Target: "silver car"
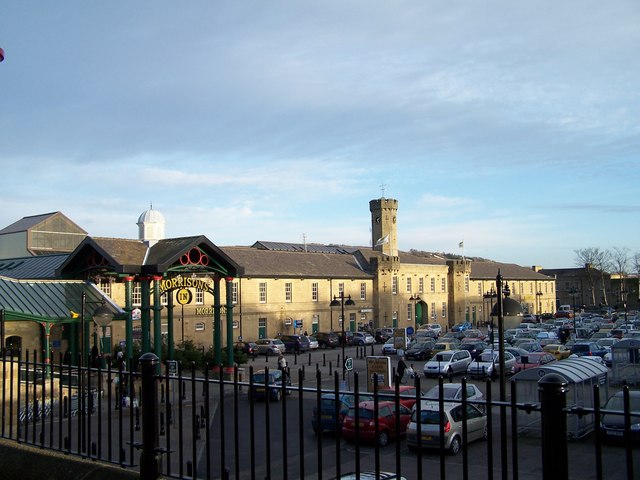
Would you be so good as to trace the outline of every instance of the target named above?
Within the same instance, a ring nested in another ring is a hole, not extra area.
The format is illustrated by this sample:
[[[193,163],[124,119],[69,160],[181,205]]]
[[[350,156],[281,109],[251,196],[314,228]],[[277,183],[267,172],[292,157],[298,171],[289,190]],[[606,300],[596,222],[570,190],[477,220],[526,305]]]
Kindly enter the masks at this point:
[[[283,341],[279,339],[260,339],[255,342],[257,346],[258,353],[264,355],[277,355],[281,353],[285,354],[285,345]]]
[[[423,371],[425,376],[452,375],[459,373],[466,373],[468,365],[472,362],[472,358],[470,352],[466,350],[450,350],[438,353],[427,362],[424,365]]]
[[[440,411],[438,402],[428,401],[421,401],[421,410],[414,410],[407,431],[407,445],[410,450],[418,448],[418,439],[417,428],[420,421],[421,448],[440,448],[440,423],[442,418],[444,434],[444,449],[453,455],[457,454],[462,446],[463,432],[463,405],[456,403],[444,403],[444,411]],[[487,416],[473,404],[466,404],[467,442],[487,438]]]
[[[490,378],[495,378],[499,375],[500,369],[500,360],[499,351],[495,350],[483,351],[475,360],[473,360],[467,369],[467,374],[473,377]],[[504,356],[505,374],[509,375],[513,373],[516,362],[516,358],[509,352],[505,351]]]

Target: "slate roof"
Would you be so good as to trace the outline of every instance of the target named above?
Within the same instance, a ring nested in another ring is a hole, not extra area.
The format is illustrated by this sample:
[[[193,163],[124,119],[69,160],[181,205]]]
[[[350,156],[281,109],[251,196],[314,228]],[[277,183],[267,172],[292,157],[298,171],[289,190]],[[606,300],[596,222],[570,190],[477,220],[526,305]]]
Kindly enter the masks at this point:
[[[24,217],[21,219],[0,230],[0,235],[27,231],[48,219],[55,216],[62,216],[69,223],[77,227],[78,229],[86,234],[87,232],[72,221],[61,212],[59,211]]]
[[[57,255],[48,255],[24,257],[0,260],[0,275],[16,279],[52,279],[56,278],[56,269],[68,258],[69,254],[59,254]]]
[[[221,247],[222,251],[228,255],[234,262],[244,267],[244,277],[260,277],[271,278],[275,277],[334,278],[355,278],[368,279],[372,278],[372,274],[365,270],[366,266],[361,265],[354,255],[348,254],[319,253],[311,252],[266,250],[250,247]]]
[[[533,269],[514,264],[484,261],[471,261],[471,279],[483,279],[488,280],[495,279],[499,269],[503,277],[506,281],[513,280],[550,280],[550,277],[534,271]]]

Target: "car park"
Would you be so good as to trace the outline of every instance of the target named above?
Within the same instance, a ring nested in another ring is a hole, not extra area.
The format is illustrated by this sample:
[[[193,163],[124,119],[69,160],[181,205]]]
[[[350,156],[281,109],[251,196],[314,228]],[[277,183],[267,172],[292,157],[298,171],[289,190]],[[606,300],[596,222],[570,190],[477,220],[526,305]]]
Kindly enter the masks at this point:
[[[416,401],[417,388],[413,385],[398,385],[399,398],[399,402],[406,407],[410,409],[415,405]],[[385,387],[378,390],[380,400],[390,401],[395,402],[395,385],[390,387]]]
[[[607,352],[605,348],[600,346],[595,342],[577,342],[571,346],[571,353],[580,356],[598,356],[603,357]]]
[[[260,339],[255,342],[257,346],[258,350],[258,354],[267,355],[277,355],[281,353],[285,353],[285,346],[281,339],[270,339]]]
[[[255,358],[258,354],[258,345],[254,342],[247,342],[241,341],[234,344],[234,348],[242,352],[251,357]]]
[[[514,372],[518,372],[529,368],[533,368],[545,365],[552,362],[556,361],[555,357],[551,354],[546,352],[531,352],[526,355],[522,355],[516,363],[514,367]]]
[[[405,435],[407,427],[411,417],[411,410],[400,403],[397,412],[394,402],[387,401],[377,402],[377,423],[376,420],[376,402],[372,401],[360,402],[357,408],[358,414],[358,423],[356,423],[356,406],[350,407],[348,412],[344,419],[341,431],[342,437],[351,441],[355,440],[357,434],[361,441],[376,443],[382,447],[386,445],[391,438],[397,438]],[[397,419],[399,416],[399,429],[397,429]],[[376,434],[376,422],[378,427]]]
[[[567,358],[571,355],[571,350],[562,344],[554,343],[556,344],[551,344],[543,346],[543,351],[547,352],[553,355],[557,360],[561,360]]]
[[[430,341],[424,341],[413,343],[405,352],[405,358],[408,360],[425,360],[430,359],[434,351],[435,343],[431,338]]]
[[[626,443],[625,434],[624,395],[624,391],[619,391],[610,397],[602,408],[603,411],[611,411],[611,413],[603,413],[600,424],[600,431],[603,440],[607,442],[618,443],[622,444]],[[629,402],[630,412],[634,413],[629,420],[630,429],[628,433],[628,438],[631,443],[636,445],[640,444],[640,391],[632,391],[629,391]]]
[[[342,427],[342,423],[349,410],[355,403],[355,393],[343,393],[338,396],[337,401],[338,403],[336,407],[336,395],[333,393],[326,393],[321,395],[320,408],[319,412],[316,404],[312,411],[312,428],[315,433],[319,433],[326,430],[333,431],[337,431]],[[358,398],[359,402],[368,401],[373,401],[373,396],[367,393],[359,393]],[[336,418],[336,410],[338,414]]]
[[[333,332],[316,332],[314,335],[318,342],[320,348],[326,349],[327,348],[334,348],[340,345],[340,340],[337,334]]]
[[[467,369],[467,374],[472,377],[487,378],[495,378],[499,375],[500,369],[500,358],[499,351],[495,350],[488,350],[483,352],[470,363]],[[515,357],[511,353],[504,351],[504,358],[505,374],[508,375],[513,374],[516,361]]]
[[[371,345],[375,343],[375,339],[370,333],[366,332],[353,332],[353,337],[351,341],[351,345],[363,346],[367,345]]]
[[[418,448],[418,423],[420,423],[420,448],[440,448],[441,443],[440,436],[442,430],[444,434],[444,447],[451,455],[455,455],[462,449],[464,409],[466,409],[466,442],[487,438],[487,418],[485,413],[475,405],[471,404],[462,405],[455,403],[445,403],[441,412],[439,402],[423,401],[419,409],[414,410],[407,428],[407,446],[412,450]]]
[[[451,376],[460,373],[465,373],[472,360],[470,352],[466,350],[451,350],[438,353],[435,354],[429,361],[424,364],[423,372],[425,376],[431,376],[446,375]]]
[[[463,383],[443,383],[443,401],[462,401],[463,389]],[[466,396],[467,400],[478,401],[484,400],[484,396],[481,390],[474,383],[466,383]],[[423,399],[434,401],[439,401],[440,395],[440,388],[438,384],[426,392]]]
[[[282,394],[282,385],[284,380],[286,385],[291,385],[291,382],[287,375],[286,377],[281,370],[274,369],[274,370],[266,370],[261,370],[253,374],[252,379],[252,396],[254,400],[264,399],[268,397],[275,401],[279,401]],[[287,389],[288,394],[292,392]]]
[[[285,347],[285,352],[291,353],[295,353],[299,354],[305,352],[309,350],[309,341],[307,336],[301,335],[281,335],[280,340],[284,343]]]

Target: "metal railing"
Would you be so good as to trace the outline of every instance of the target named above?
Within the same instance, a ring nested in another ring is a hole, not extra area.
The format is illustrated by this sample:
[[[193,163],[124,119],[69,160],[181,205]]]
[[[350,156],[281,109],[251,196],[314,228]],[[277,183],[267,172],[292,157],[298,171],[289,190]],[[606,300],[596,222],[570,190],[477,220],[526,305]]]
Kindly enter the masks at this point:
[[[632,425],[628,386],[623,387],[625,406],[623,414],[602,409],[597,385],[593,391],[595,408],[566,407],[567,384],[556,374],[545,375],[539,383],[539,402],[518,403],[514,381],[507,402],[493,400],[491,379],[486,380],[485,399],[443,399],[444,378],[438,380],[440,397],[435,401],[441,416],[438,446],[425,454],[421,422],[417,422],[416,444],[410,448],[402,437],[387,446],[363,441],[364,422],[355,408],[355,436],[351,442],[342,438],[339,420],[336,435],[311,434],[310,413],[314,410],[320,415],[324,398],[335,398],[335,420],[345,416],[338,403],[340,396],[351,394],[356,405],[363,395],[373,395],[374,411],[373,420],[376,440],[384,427],[378,417],[381,401],[392,401],[398,413],[405,402],[422,406],[421,378],[414,378],[415,395],[402,395],[401,390],[365,392],[360,388],[364,376],[354,371],[352,388],[347,390],[338,373],[316,365],[314,377],[303,367],[292,373],[292,384],[279,380],[279,370],[262,369],[262,381],[257,382],[253,366],[246,372],[239,368],[197,371],[194,365],[170,371],[169,365],[161,365],[156,356],[148,352],[139,359],[139,372],[122,363],[117,368],[81,367],[38,362],[28,356],[7,356],[1,367],[1,436],[6,439],[140,471],[140,478],[229,478],[240,479],[337,478],[349,471],[355,472],[391,470],[407,478],[518,478],[532,457],[541,459],[540,478],[569,478],[584,467],[594,479],[610,478],[612,464],[622,472],[617,478],[635,479],[638,448],[631,440],[639,434]],[[461,456],[456,460],[445,453],[445,403],[459,403],[462,407]],[[567,415],[593,415],[593,434],[575,446],[567,440]],[[619,447],[604,446],[599,426],[603,415],[623,415],[624,426]],[[486,442],[469,443],[468,405],[480,408],[486,414]],[[523,436],[521,414],[539,416],[539,435]],[[574,460],[570,452],[578,447],[591,454]],[[401,431],[400,416],[395,416],[396,430]],[[461,380],[466,393],[466,378]],[[272,385],[270,376],[278,377]]]

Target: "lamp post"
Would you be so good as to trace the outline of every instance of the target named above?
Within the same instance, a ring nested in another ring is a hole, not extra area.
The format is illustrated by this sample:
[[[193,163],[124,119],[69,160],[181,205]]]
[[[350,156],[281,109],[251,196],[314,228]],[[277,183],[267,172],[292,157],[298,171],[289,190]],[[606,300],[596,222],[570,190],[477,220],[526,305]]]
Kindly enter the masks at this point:
[[[346,341],[345,330],[345,322],[344,309],[345,305],[348,306],[354,306],[355,302],[351,298],[351,296],[345,297],[343,291],[341,291],[339,297],[334,295],[333,299],[330,304],[330,307],[341,307],[341,320],[342,342],[341,340],[342,348],[342,358],[343,380],[347,379],[346,378],[346,369],[345,346]]]
[[[541,291],[537,291],[536,294],[538,306],[538,321],[541,322],[542,308],[542,298],[543,292]]]
[[[419,326],[418,321],[418,316],[417,305],[421,300],[420,296],[417,294],[412,294],[409,300],[413,302],[414,302],[414,329],[417,330]]]
[[[101,348],[102,359],[101,363],[104,368],[105,364],[105,355],[111,355],[111,334],[109,334],[109,339],[108,343],[106,334],[107,330],[113,319],[113,314],[103,303],[94,311],[93,318],[94,323],[102,329]]]
[[[573,303],[572,307],[573,311],[573,334],[574,338],[577,338],[576,323],[576,297],[578,293],[578,289],[575,287],[571,287],[570,291],[569,292],[572,296]]]
[[[494,333],[494,325],[493,316],[490,315],[491,311],[491,307],[492,299],[498,296],[492,284],[490,291],[483,294],[483,298],[488,301],[488,307],[486,310],[488,319],[486,320],[490,322],[490,341],[493,350],[495,336]]]

